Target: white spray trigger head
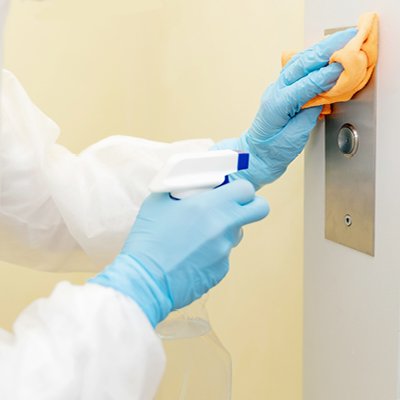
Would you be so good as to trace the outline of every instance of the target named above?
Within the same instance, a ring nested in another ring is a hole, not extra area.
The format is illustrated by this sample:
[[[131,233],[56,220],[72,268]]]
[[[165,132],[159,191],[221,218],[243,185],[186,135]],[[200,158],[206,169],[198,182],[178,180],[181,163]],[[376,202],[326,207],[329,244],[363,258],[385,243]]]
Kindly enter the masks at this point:
[[[176,154],[169,158],[165,165],[156,175],[151,183],[149,188],[152,193],[170,193],[173,198],[180,199],[187,197],[191,195],[210,190],[225,183],[229,182],[227,176],[240,170],[247,169],[249,164],[249,154],[244,152],[229,150],[220,150],[197,153],[186,153]]]

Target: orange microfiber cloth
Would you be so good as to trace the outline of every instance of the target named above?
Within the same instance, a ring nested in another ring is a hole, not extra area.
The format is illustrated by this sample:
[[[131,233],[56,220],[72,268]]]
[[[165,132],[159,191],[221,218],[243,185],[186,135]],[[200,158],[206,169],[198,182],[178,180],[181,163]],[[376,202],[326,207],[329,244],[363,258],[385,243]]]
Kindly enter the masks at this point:
[[[337,62],[341,63],[344,69],[335,86],[330,90],[319,95],[307,102],[303,108],[315,106],[324,105],[321,115],[331,114],[331,109],[330,104],[337,102],[344,102],[350,100],[354,94],[362,89],[368,82],[376,66],[378,51],[378,18],[375,13],[369,12],[363,14],[358,21],[358,34],[342,49],[333,53],[330,59],[330,63]],[[282,52],[282,67],[291,59],[295,52]]]

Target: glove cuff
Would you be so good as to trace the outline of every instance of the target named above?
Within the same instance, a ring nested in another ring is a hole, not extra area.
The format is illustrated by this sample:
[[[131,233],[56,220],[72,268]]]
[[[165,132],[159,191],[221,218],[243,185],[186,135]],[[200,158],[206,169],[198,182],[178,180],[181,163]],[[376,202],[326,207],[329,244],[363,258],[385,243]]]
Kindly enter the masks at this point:
[[[142,265],[133,257],[126,253],[122,253],[116,257],[112,264],[106,267],[104,271],[95,277],[88,280],[88,283],[93,283],[112,288],[131,298],[136,302],[146,315],[154,328],[160,322],[165,319],[172,310],[172,303],[166,291]]]
[[[247,152],[253,157],[258,157],[262,158],[266,156],[270,152],[271,144],[273,137],[265,140],[261,140],[254,138],[251,134],[249,129],[243,133],[239,138],[226,139],[221,141],[217,143],[209,149],[210,151],[217,150],[235,150]]]
[[[246,179],[252,183],[256,191],[257,191],[265,185],[271,183],[280,177],[286,170],[286,165],[281,165],[281,163],[275,161],[276,157],[275,154],[271,153],[271,141],[275,140],[272,138],[262,141],[251,136],[250,131],[247,131],[242,134],[240,138],[227,139],[217,143],[209,150],[220,150],[227,149],[244,151],[250,154],[250,161],[249,169],[240,171],[229,176],[233,179]]]

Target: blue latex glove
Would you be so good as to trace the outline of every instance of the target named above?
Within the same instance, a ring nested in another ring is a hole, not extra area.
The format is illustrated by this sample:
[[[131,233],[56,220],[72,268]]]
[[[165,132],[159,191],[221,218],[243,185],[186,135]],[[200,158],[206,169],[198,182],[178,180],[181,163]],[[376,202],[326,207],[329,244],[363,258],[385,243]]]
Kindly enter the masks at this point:
[[[315,45],[304,51],[296,54],[285,66],[276,82],[270,85],[263,94],[260,107],[256,116],[249,129],[239,138],[225,140],[216,144],[211,150],[217,150],[228,149],[245,151],[251,153],[249,169],[230,175],[233,179],[237,178],[250,180],[257,190],[263,186],[276,180],[285,172],[288,166],[303,150],[308,140],[309,133],[315,126],[323,107],[314,107],[301,110],[302,106],[317,95],[332,88],[343,70],[341,64],[335,63],[328,65],[331,55],[336,51],[344,47],[358,32],[354,27],[331,35]]]
[[[241,239],[241,227],[264,218],[269,212],[268,203],[263,198],[256,196],[252,184],[243,180],[237,180],[222,187],[177,201],[170,198],[168,194],[152,194],[144,201],[137,218],[120,254],[111,265],[96,277],[87,281],[116,289],[135,300],[148,317],[153,326],[165,319],[172,310],[182,308],[200,297],[223,279],[229,268],[229,255],[231,250]]]

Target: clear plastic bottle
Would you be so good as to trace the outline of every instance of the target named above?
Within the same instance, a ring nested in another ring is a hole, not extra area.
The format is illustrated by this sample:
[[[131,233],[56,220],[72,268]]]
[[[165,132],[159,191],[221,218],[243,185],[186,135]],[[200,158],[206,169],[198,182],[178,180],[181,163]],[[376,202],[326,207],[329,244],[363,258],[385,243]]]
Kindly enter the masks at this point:
[[[162,339],[167,358],[167,366],[155,400],[231,400],[232,372],[231,357],[212,329],[205,306],[208,296],[206,295],[189,306],[171,313],[168,318],[157,326],[156,331],[158,336]]]

